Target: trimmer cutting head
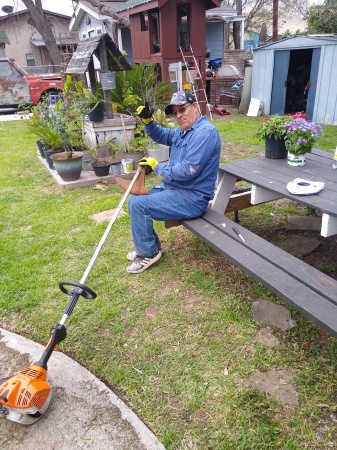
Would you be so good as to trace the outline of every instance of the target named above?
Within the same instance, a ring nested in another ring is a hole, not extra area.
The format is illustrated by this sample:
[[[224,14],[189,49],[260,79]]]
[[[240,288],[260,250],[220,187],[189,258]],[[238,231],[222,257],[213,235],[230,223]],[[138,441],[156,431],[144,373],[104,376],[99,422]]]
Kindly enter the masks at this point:
[[[46,411],[49,405],[51,398],[51,388],[46,381],[47,371],[43,368],[33,364],[12,377],[6,378],[0,380],[0,413],[4,414],[6,418],[24,425],[29,425],[39,420]]]

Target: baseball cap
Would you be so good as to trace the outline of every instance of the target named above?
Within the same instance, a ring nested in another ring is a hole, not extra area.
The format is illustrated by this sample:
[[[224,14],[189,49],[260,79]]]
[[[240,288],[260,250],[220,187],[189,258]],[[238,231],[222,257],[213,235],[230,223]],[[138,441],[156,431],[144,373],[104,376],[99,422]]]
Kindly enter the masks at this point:
[[[172,115],[173,111],[172,105],[184,105],[187,103],[192,103],[196,102],[196,98],[190,92],[186,91],[179,91],[181,92],[177,92],[173,93],[170,104],[166,106],[165,110],[165,114],[168,115]]]

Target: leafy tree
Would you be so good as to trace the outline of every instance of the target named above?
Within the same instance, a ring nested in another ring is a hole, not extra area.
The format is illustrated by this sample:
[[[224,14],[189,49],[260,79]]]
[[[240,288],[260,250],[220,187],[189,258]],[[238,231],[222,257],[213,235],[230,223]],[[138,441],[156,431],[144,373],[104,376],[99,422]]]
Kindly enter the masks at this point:
[[[261,30],[261,25],[265,22],[268,26],[271,31],[272,25],[273,3],[271,0],[240,0],[242,3],[242,13],[245,17],[245,30],[252,30],[258,32]],[[307,14],[308,8],[308,0],[279,0],[278,5],[279,21],[287,14],[292,12],[303,17]],[[225,0],[223,4],[238,10],[236,0]]]
[[[337,0],[325,0],[323,5],[315,5],[310,9],[307,20],[308,22],[308,33],[337,33]]]

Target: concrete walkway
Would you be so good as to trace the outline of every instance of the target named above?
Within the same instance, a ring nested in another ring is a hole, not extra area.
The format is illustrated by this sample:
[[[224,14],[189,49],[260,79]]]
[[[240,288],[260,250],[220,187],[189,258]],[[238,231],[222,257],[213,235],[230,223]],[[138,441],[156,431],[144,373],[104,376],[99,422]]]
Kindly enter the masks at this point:
[[[165,450],[164,446],[159,442],[153,434],[125,404],[110,390],[100,381],[87,370],[62,353],[54,352],[49,360],[47,381],[52,388],[52,400],[47,411],[41,419],[34,424],[26,426],[7,420],[4,415],[0,415],[0,448],[11,450],[159,450]],[[41,358],[44,347],[25,338],[7,331],[0,328],[0,379],[14,375]]]

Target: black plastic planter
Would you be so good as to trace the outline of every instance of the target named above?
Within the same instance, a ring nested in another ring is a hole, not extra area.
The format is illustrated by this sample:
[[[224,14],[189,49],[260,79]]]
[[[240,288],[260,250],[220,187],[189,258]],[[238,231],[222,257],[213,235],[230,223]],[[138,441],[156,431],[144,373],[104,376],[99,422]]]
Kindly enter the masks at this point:
[[[287,158],[287,151],[285,147],[285,143],[283,139],[278,140],[272,137],[273,138],[267,139],[266,138],[265,145],[265,154],[266,158],[273,159],[283,159]]]
[[[104,165],[98,165],[92,164],[92,166],[96,176],[101,177],[109,175],[110,169],[110,167],[111,163]]]
[[[105,103],[101,102],[96,105],[96,106],[88,115],[90,121],[96,122],[103,121],[104,119],[104,104]],[[90,110],[94,105],[93,103],[90,107]]]

